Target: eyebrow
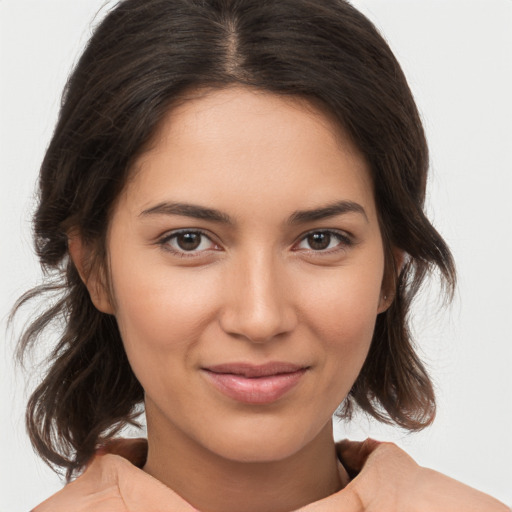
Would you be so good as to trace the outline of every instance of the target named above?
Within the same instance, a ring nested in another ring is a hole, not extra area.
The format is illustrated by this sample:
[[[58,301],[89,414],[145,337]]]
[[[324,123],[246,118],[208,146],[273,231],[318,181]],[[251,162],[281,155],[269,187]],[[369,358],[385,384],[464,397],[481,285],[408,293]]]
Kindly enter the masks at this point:
[[[349,213],[357,213],[362,215],[368,223],[369,219],[363,206],[358,203],[351,201],[343,200],[329,204],[323,207],[306,210],[295,211],[288,219],[288,223],[293,225],[311,222],[325,219]]]
[[[139,216],[158,215],[175,215],[194,218],[202,220],[206,220],[222,224],[234,225],[235,223],[231,217],[225,213],[218,210],[188,203],[162,202],[148,209],[143,210]],[[363,206],[352,201],[347,201],[343,200],[318,208],[303,210],[298,210],[292,213],[286,222],[291,225],[304,224],[310,222],[321,220],[349,213],[357,213],[362,215],[368,223],[368,218]]]
[[[151,208],[144,210],[139,214],[142,216],[159,214],[168,215],[176,215],[211,221],[224,224],[234,224],[233,220],[226,214],[218,210],[204,207],[187,203],[162,202]]]

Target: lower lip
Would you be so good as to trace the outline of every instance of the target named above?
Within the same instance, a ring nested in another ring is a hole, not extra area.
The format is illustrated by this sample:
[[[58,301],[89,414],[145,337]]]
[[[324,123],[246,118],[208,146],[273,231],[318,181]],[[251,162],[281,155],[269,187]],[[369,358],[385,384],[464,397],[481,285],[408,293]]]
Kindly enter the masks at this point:
[[[228,397],[243,403],[254,404],[268,404],[277,401],[298,384],[305,373],[307,369],[302,369],[295,372],[279,374],[254,378],[249,378],[239,375],[224,373],[216,373],[203,369],[203,373],[209,382],[219,391]]]

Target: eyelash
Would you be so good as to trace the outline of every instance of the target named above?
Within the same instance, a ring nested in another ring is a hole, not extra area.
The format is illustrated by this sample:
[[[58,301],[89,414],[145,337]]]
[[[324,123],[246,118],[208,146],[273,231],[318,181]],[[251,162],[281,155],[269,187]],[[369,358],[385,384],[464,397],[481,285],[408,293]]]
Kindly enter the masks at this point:
[[[209,240],[212,244],[217,245],[213,241],[211,237],[205,231],[198,229],[181,229],[183,230],[174,231],[170,233],[163,236],[157,243],[162,246],[163,249],[171,253],[176,256],[184,258],[196,257],[201,254],[207,250],[197,252],[195,251],[191,251],[181,250],[173,248],[169,243],[171,240],[176,239],[179,235],[188,234],[192,234],[199,235]]]
[[[345,250],[355,244],[351,236],[344,232],[333,230],[325,229],[327,230],[313,230],[301,235],[298,245],[306,241],[309,236],[321,234],[321,235],[329,235],[329,246],[332,238],[337,239],[338,243],[335,247],[329,249],[325,249],[317,250],[311,248],[307,250],[312,254],[316,255],[333,254]]]
[[[197,257],[207,251],[212,250],[219,250],[217,249],[207,249],[200,251],[193,250],[189,251],[174,248],[168,243],[172,240],[183,234],[190,234],[199,235],[209,240],[212,244],[217,245],[208,233],[199,229],[181,229],[183,230],[174,231],[164,236],[158,240],[158,244],[165,250],[171,252],[173,255],[184,258]],[[318,250],[312,249],[307,249],[310,253],[316,255],[331,254],[345,250],[354,244],[352,237],[344,232],[326,229],[324,230],[314,230],[307,232],[300,236],[299,242],[293,245],[298,245],[306,240],[310,236],[318,234],[327,235],[338,240],[338,244],[334,248]],[[295,252],[301,249],[294,249]]]

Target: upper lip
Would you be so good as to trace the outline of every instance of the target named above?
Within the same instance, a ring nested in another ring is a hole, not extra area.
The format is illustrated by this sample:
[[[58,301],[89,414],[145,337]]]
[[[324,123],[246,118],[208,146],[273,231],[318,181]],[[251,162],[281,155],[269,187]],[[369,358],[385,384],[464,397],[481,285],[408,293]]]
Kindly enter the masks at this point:
[[[203,369],[214,373],[239,375],[247,378],[251,378],[271,376],[281,374],[292,373],[307,369],[307,366],[286,362],[271,362],[263,364],[257,365],[247,363],[227,363],[205,367]]]

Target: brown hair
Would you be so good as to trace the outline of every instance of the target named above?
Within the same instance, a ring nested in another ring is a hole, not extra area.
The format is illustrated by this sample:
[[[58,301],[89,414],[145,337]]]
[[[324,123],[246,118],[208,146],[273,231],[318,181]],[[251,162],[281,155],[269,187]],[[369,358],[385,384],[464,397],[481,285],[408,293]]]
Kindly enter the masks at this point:
[[[34,219],[36,248],[41,264],[54,280],[23,295],[14,310],[40,294],[57,293],[59,299],[26,328],[17,347],[20,362],[54,320],[63,319],[63,332],[48,359],[48,372],[29,400],[26,420],[33,447],[48,464],[65,468],[68,480],[84,465],[98,446],[139,415],[144,392],[129,365],[114,316],[97,311],[68,253],[67,236],[72,229],[97,248],[97,262],[104,262],[106,233],[111,208],[125,184],[133,161],[142,150],[173,103],[188,91],[201,87],[219,88],[237,83],[285,95],[298,95],[321,103],[337,120],[365,157],[372,171],[376,203],[385,246],[388,279],[393,280],[394,299],[389,309],[378,316],[369,355],[339,414],[348,418],[356,406],[379,420],[417,431],[432,422],[436,411],[432,384],[412,345],[407,319],[410,304],[427,274],[436,267],[451,292],[455,283],[455,270],[449,249],[423,213],[429,156],[422,126],[409,86],[391,50],[370,21],[344,0],[123,0],[100,22],[65,87],[59,119],[40,170],[38,207]],[[402,269],[393,268],[392,248],[402,249],[408,255]]]

